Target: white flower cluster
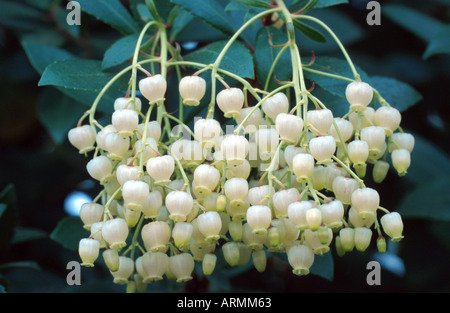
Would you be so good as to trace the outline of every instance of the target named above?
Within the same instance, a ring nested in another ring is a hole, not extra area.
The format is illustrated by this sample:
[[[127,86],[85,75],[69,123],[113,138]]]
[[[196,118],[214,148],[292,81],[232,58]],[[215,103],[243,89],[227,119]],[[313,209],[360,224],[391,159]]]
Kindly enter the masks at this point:
[[[414,137],[399,130],[401,118],[400,112],[391,106],[370,107],[374,91],[367,83],[355,81],[348,85],[346,94],[351,114],[336,118],[330,109],[315,107],[302,117],[291,113],[292,106],[284,92],[268,93],[255,107],[246,107],[243,89],[227,87],[216,94],[216,104],[226,118],[234,119],[237,125],[225,130],[217,120],[210,118],[196,119],[192,133],[184,132],[182,137],[173,136],[163,143],[161,123],[143,118],[141,99],[124,97],[116,100],[110,124],[97,131],[93,125],[78,126],[69,132],[69,141],[83,154],[95,149],[95,155],[87,164],[87,172],[105,188],[101,198],[82,206],[80,216],[90,236],[80,241],[79,253],[84,265],[92,267],[103,248],[102,257],[117,284],[132,283],[139,287],[166,278],[184,282],[192,278],[195,262],[201,262],[204,275],[210,275],[215,268],[217,257],[215,252],[221,249],[229,266],[243,266],[251,260],[258,271],[265,271],[268,253],[285,253],[295,275],[307,275],[316,255],[327,254],[334,239],[336,249],[340,256],[353,250],[365,251],[372,242],[374,230],[378,233],[378,249],[383,253],[386,245],[382,231],[394,241],[402,239],[403,225],[400,215],[380,207],[380,197],[376,190],[365,186],[363,182],[369,164],[373,165],[372,175],[375,182],[382,183],[390,166],[385,157],[390,154],[393,166],[403,176],[410,165],[410,154],[414,146]],[[205,93],[206,83],[200,76],[187,76],[180,81],[179,92],[184,104],[198,106]],[[163,76],[155,75],[139,81],[139,90],[151,105],[164,100],[167,84]]]

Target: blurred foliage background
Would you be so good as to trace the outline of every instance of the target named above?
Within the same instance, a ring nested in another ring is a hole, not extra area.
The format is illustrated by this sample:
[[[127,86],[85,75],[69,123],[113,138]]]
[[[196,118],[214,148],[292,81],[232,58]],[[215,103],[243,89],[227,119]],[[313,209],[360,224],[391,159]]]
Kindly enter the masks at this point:
[[[402,128],[416,136],[416,145],[412,155],[412,164],[407,176],[399,177],[392,170],[383,184],[378,187],[384,207],[401,212],[405,222],[404,240],[394,245],[389,243],[388,252],[383,255],[377,254],[375,244],[365,253],[352,252],[339,259],[332,248],[333,259],[326,259],[328,273],[303,277],[292,276],[290,265],[278,257],[270,257],[265,274],[258,273],[251,265],[233,270],[224,265],[208,279],[199,275],[186,284],[163,282],[149,286],[149,292],[209,292],[224,291],[305,292],[450,292],[450,192],[449,132],[450,110],[448,93],[450,66],[450,35],[449,26],[450,8],[446,0],[419,1],[415,0],[381,1],[381,25],[368,26],[366,19],[368,12],[365,0],[351,0],[347,3],[311,11],[312,15],[319,17],[329,25],[343,42],[355,64],[370,76],[390,77],[406,83],[418,92],[415,104],[403,111]],[[57,223],[71,215],[67,209],[79,195],[94,197],[97,189],[85,171],[86,160],[67,141],[66,134],[93,100],[89,92],[81,94],[48,86],[39,87],[38,83],[46,66],[56,59],[75,57],[102,61],[107,50],[126,35],[83,10],[80,27],[66,24],[66,0],[17,0],[0,2],[0,88],[2,97],[0,110],[0,292],[123,292],[125,287],[112,284],[111,275],[101,263],[94,269],[82,269],[82,286],[67,286],[67,262],[80,258],[72,248],[76,243],[58,240],[58,236],[75,235],[77,230]],[[179,30],[176,38],[185,51],[225,38],[222,33],[200,19],[190,16],[191,21]],[[303,54],[309,57],[312,50],[318,55],[341,57],[340,51],[331,39],[321,44],[302,37],[298,43]],[[120,1],[133,19],[138,31],[148,13],[143,0]],[[382,264],[381,286],[368,286],[366,263],[375,259]],[[246,12],[241,10],[223,10],[237,27],[244,21]],[[111,73],[128,60],[123,58],[108,65]],[[164,11],[169,1],[154,1]],[[231,1],[217,1],[225,8]],[[182,9],[180,14],[191,15]]]

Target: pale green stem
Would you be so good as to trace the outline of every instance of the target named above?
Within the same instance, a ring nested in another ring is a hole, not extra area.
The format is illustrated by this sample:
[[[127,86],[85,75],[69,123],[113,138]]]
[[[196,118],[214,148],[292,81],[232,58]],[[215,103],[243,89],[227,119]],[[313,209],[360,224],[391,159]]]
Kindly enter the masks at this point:
[[[275,58],[272,64],[266,79],[264,90],[267,90],[270,82],[270,79],[275,68],[278,62],[282,55],[289,46],[288,44],[284,45]]]
[[[140,155],[139,173],[142,180],[144,173],[143,166],[144,168],[144,154],[146,143],[148,127],[149,122],[152,110],[153,110],[154,104],[152,103],[149,108],[148,110],[145,118],[144,129],[141,140],[141,147],[140,151],[136,153],[136,155]]]
[[[167,113],[165,113],[164,116],[166,116],[171,119],[178,123],[178,124],[182,126],[191,134],[192,138],[195,138],[195,136],[192,130],[185,124],[180,120],[177,118]]]
[[[359,185],[363,188],[365,187],[364,183],[362,179],[358,177],[358,175],[351,170],[347,165],[338,158],[336,156],[332,156],[333,160],[334,160],[342,167],[357,181]]]

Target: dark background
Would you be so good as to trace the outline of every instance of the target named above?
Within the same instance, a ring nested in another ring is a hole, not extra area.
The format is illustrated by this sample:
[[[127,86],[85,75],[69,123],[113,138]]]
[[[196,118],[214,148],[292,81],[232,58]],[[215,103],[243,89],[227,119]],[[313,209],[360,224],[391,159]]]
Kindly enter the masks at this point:
[[[26,229],[34,231],[33,241],[15,240],[6,250],[0,251],[0,283],[10,292],[123,292],[125,287],[113,285],[109,273],[102,267],[82,270],[82,287],[71,287],[66,285],[67,261],[79,259],[77,253],[66,249],[49,237],[60,220],[68,215],[64,210],[64,202],[70,193],[77,190],[95,196],[95,185],[89,183],[85,169],[86,159],[78,154],[66,140],[57,144],[49,134],[42,120],[38,103],[44,88],[36,86],[40,76],[29,62],[20,42],[25,37],[49,42],[69,49],[82,57],[101,60],[107,47],[118,38],[118,33],[91,17],[83,13],[80,37],[73,39],[58,27],[50,9],[42,22],[61,37],[39,37],[36,30],[0,21],[0,190],[12,183],[17,197],[17,229]],[[290,267],[278,258],[270,258],[265,274],[258,273],[249,266],[239,272],[217,274],[212,281],[199,277],[184,285],[163,283],[154,287],[153,291],[176,291],[205,292],[224,289],[239,291],[296,292],[445,292],[450,291],[448,261],[450,256],[449,221],[436,222],[439,218],[405,217],[405,239],[399,244],[390,246],[390,254],[399,268],[382,267],[381,286],[368,286],[366,282],[366,263],[374,258],[374,250],[363,253],[353,252],[341,258],[335,257],[333,282],[314,275],[300,278],[292,275]],[[351,1],[351,5],[342,5],[335,8],[355,29],[348,30],[350,37],[345,44],[354,62],[371,75],[389,76],[408,83],[422,95],[422,100],[402,114],[402,127],[436,146],[443,155],[450,153],[449,130],[450,113],[448,96],[450,61],[447,54],[433,56],[425,60],[422,56],[426,48],[426,42],[382,14],[381,26],[367,26],[364,1]],[[411,182],[391,173],[379,188],[385,206],[394,208],[410,190]],[[448,24],[449,8],[444,1],[389,1],[404,4]],[[327,46],[317,54],[340,55],[334,47]],[[432,203],[438,194],[423,194]],[[32,6],[37,1],[20,1]],[[2,12],[0,16],[7,16],[8,12]],[[449,203],[442,203],[448,210]],[[380,1],[382,7],[387,1]]]

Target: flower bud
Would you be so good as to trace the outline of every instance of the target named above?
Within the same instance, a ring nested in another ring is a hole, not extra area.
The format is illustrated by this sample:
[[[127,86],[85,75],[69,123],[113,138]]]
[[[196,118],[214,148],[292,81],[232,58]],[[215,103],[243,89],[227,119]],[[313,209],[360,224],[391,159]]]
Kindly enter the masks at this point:
[[[322,244],[328,244],[329,234],[329,228],[325,226],[321,226],[317,229],[317,233],[319,241]]]
[[[379,206],[380,202],[380,198],[378,192],[374,189],[366,187],[360,189],[356,189],[352,194],[351,200],[353,208],[357,211],[358,215],[359,216],[364,219],[371,218],[375,217],[375,213]]]
[[[195,121],[194,126],[194,131],[195,139],[200,142],[204,146],[209,147],[213,147],[221,134],[221,126],[218,121],[214,119],[209,118],[207,119],[199,119]]]
[[[174,171],[175,167],[175,162],[174,158],[170,155],[164,155],[162,156],[157,156],[148,160],[147,162],[146,169],[149,174],[154,180],[156,184],[163,184],[167,183],[171,181],[171,177]]]
[[[262,109],[263,111],[266,115],[274,120],[276,120],[277,116],[281,113],[288,113],[289,109],[289,102],[287,97],[283,92],[279,92],[269,97],[262,102]]]
[[[338,118],[334,118],[334,125],[333,123],[328,131],[328,134],[332,136],[335,140],[337,146],[342,146],[343,143],[347,142],[352,136],[354,128],[351,122],[345,119],[337,117]],[[341,135],[343,142],[342,144],[341,140],[339,134]]]
[[[168,255],[162,252],[147,252],[142,255],[142,267],[146,275],[142,278],[144,283],[149,283],[158,281],[163,279],[163,275],[164,275],[169,265],[169,259]]]
[[[128,109],[133,110],[138,112],[141,111],[142,105],[140,98],[136,97],[135,96],[134,103],[132,98],[128,97],[120,97],[115,99],[114,104],[114,110],[116,111],[124,109]]]
[[[169,264],[171,271],[174,275],[176,277],[176,281],[182,283],[180,282],[185,282],[191,280],[193,276],[191,276],[195,266],[195,263],[192,255],[188,253],[183,253],[169,257]]]
[[[387,136],[391,136],[395,130],[397,130],[400,124],[401,120],[401,113],[396,108],[386,106],[382,106],[375,111],[374,120],[374,124],[377,126],[383,127]]]
[[[262,113],[258,106],[256,109],[253,107],[246,107],[241,109],[240,114],[240,115],[235,118],[238,125],[241,124],[246,118],[246,120],[243,125],[244,132],[247,133],[253,133],[259,128],[262,117]],[[246,117],[250,114],[248,118]]]
[[[301,133],[303,129],[304,124],[302,118],[292,114],[281,113],[277,115],[275,122],[277,130],[280,136],[280,139],[288,143],[295,143],[298,137]]]
[[[96,135],[93,128],[89,125],[84,125],[82,126],[78,126],[69,130],[68,135],[68,140],[74,147],[78,149],[80,154],[86,153],[95,149],[94,145],[96,141]]]
[[[241,242],[238,242],[239,254],[239,260],[237,266],[242,267],[246,266],[248,262],[249,262],[251,258],[251,254],[252,250],[246,247],[246,245]]]
[[[229,88],[221,91],[217,94],[216,99],[217,105],[224,114],[224,118],[235,118],[241,114],[241,110],[244,104],[244,94],[242,90],[238,88]]]
[[[134,210],[128,209],[130,208],[125,207],[123,211],[124,217],[125,221],[126,220],[128,227],[132,228],[136,226],[141,216],[141,211]]]
[[[227,200],[225,195],[220,195],[217,197],[216,204],[217,212],[223,212],[225,209],[227,205]]]
[[[226,261],[230,266],[237,266],[239,262],[240,253],[238,244],[235,242],[226,242],[222,247],[223,254]]]
[[[179,83],[179,91],[180,95],[183,100],[183,104],[190,106],[198,106],[206,91],[206,81],[202,77],[193,75],[191,76],[186,76],[181,79]]]
[[[169,218],[176,222],[181,222],[186,221],[186,217],[192,210],[194,205],[192,196],[188,193],[184,191],[170,191],[166,197],[165,202],[166,207],[170,214]]]
[[[342,220],[344,216],[345,211],[342,202],[338,200],[335,200],[323,205],[320,208],[322,216],[322,222],[328,227],[334,229],[341,227],[343,223]]]
[[[341,239],[341,245],[345,252],[350,252],[354,249],[355,245],[355,230],[352,228],[347,227],[342,229],[339,232],[339,236]]]
[[[332,136],[323,136],[317,137],[311,139],[309,143],[309,150],[311,155],[317,160],[317,164],[326,164],[332,162],[332,157],[336,150],[336,142]]]
[[[243,225],[241,221],[230,221],[228,225],[228,231],[233,241],[238,242],[242,240],[243,232]]]
[[[372,230],[368,228],[364,227],[358,227],[356,228],[355,229],[355,246],[357,251],[364,252],[369,246],[371,241],[372,235]]]
[[[372,174],[373,178],[373,180],[377,183],[381,183],[386,177],[388,173],[390,166],[388,162],[382,160],[378,160],[374,165]]]
[[[408,169],[411,163],[411,158],[410,153],[408,150],[404,149],[397,149],[393,151],[392,152],[391,157],[393,166],[397,171],[400,176],[402,176],[406,175]]]
[[[380,152],[382,149],[383,144],[385,144],[385,132],[383,128],[378,126],[371,126],[361,129],[361,140],[366,141],[369,147],[369,151],[371,155],[374,155]]]
[[[222,221],[220,216],[218,212],[212,211],[208,211],[210,212],[205,212],[199,215],[197,219],[198,219],[198,228],[201,233],[205,236],[206,240],[212,241],[220,238],[219,232],[220,233],[222,226]]]
[[[213,192],[219,183],[220,179],[220,171],[213,166],[206,164],[201,164],[195,169],[194,174],[195,190],[199,193],[205,196]]]
[[[129,181],[125,182],[122,188],[122,194],[126,208],[137,211],[141,211],[144,204],[149,194],[149,188],[148,184],[142,181],[134,180]]]
[[[134,131],[136,130],[139,123],[139,116],[137,111],[128,109],[121,109],[115,111],[112,115],[112,124],[117,131],[119,136],[125,137],[133,135]]]
[[[314,170],[314,158],[311,154],[305,153],[300,153],[296,155],[295,155],[293,159],[292,160],[292,170],[296,177],[298,182],[306,182],[311,176]]]
[[[79,248],[78,250],[82,263],[81,265],[88,267],[93,267],[95,262],[99,255],[100,245],[99,241],[92,239],[88,238],[84,238],[80,240],[79,244]]]
[[[126,221],[122,218],[116,218],[111,220],[107,220],[102,227],[102,235],[104,240],[109,244],[110,248],[119,250],[126,246],[126,240],[128,236],[129,232],[128,226]]]
[[[361,218],[358,214],[354,207],[350,207],[349,211],[348,212],[348,218],[349,224],[353,226],[354,228],[361,227],[365,227],[369,228],[374,224],[375,220],[375,216],[364,218],[366,219]]]
[[[309,268],[313,265],[314,261],[314,254],[312,250],[309,246],[301,244],[291,246],[287,249],[287,253],[288,261],[292,268],[294,274],[300,276],[309,274]]]
[[[290,189],[281,190],[276,192],[272,194],[273,200],[273,207],[275,215],[275,217],[287,217],[288,215],[287,210],[289,205],[292,203],[296,202],[300,196],[300,195],[299,191],[295,188],[288,188]]]
[[[342,176],[337,176],[333,181],[333,191],[336,199],[340,201],[344,204],[351,204],[351,198],[352,194],[355,190],[359,188],[359,184],[355,179]]]
[[[403,231],[403,224],[402,219],[399,213],[395,212],[391,212],[382,216],[380,220],[382,226],[385,233],[390,237],[393,242],[398,241],[400,241],[403,237],[402,233]]]
[[[342,246],[341,239],[339,235],[335,237],[335,244],[336,252],[339,257],[343,257],[345,254],[346,253]]]
[[[194,226],[190,223],[184,222],[176,222],[172,230],[172,237],[174,241],[175,245],[175,246],[184,251],[186,249],[185,248],[189,247],[192,236],[194,230]]]
[[[260,250],[256,251],[252,251],[252,255],[251,255],[254,267],[259,272],[264,272],[266,268],[267,263],[267,259],[266,252],[263,250]]]
[[[100,204],[91,202],[87,203],[85,203],[81,206],[80,211],[80,218],[82,221],[84,225],[83,226],[86,230],[90,230],[92,224],[98,222],[102,219],[104,211],[104,206]]]
[[[120,262],[118,250],[114,249],[105,249],[103,252],[102,257],[103,255],[103,259],[106,265],[111,272],[114,272],[118,270]]]
[[[260,205],[250,206],[247,211],[246,216],[247,222],[253,230],[252,232],[255,234],[262,234],[267,233],[267,229],[268,229],[272,221],[272,216],[270,208],[268,206]]]
[[[153,76],[147,77],[139,81],[139,89],[143,96],[148,100],[150,104],[165,100],[164,96],[165,96],[167,85],[166,79],[162,75],[158,74]]]
[[[91,177],[101,182],[99,183],[103,185],[111,178],[112,173],[113,165],[112,161],[108,158],[105,156],[101,155],[92,159],[88,162],[86,166],[87,170]]]
[[[325,135],[328,131],[332,125],[333,121],[333,114],[331,110],[327,109],[317,109],[315,110],[309,110],[307,113],[307,121],[308,125],[312,126],[311,131],[314,135]]]
[[[315,166],[313,171],[311,175],[311,182],[313,186],[314,189],[319,191],[325,188],[326,186],[326,171],[325,167],[321,165],[316,165],[318,166]]]
[[[350,105],[350,110],[360,112],[364,110],[372,100],[373,96],[373,90],[371,86],[367,83],[358,81],[355,81],[348,84],[345,92],[347,100]]]
[[[377,238],[376,245],[377,243],[377,249],[379,253],[385,253],[386,251],[386,241],[384,237],[381,237]]]
[[[235,135],[226,135],[222,141],[220,150],[222,151],[224,158],[229,166],[234,166],[241,165],[248,154],[249,150],[249,143],[247,139],[243,136]]]
[[[255,250],[259,250],[263,248],[264,243],[265,243],[267,238],[267,234],[254,234],[252,228],[248,223],[244,223],[246,224],[243,224],[243,229],[242,240],[245,245],[249,248]]]
[[[208,276],[212,274],[215,268],[217,261],[217,257],[216,255],[211,253],[207,253],[203,258],[202,262],[202,266],[203,274],[206,276]]]
[[[109,272],[112,274],[113,278],[113,282],[116,284],[126,284],[129,282],[129,278],[130,278],[134,271],[134,262],[131,258],[123,256],[119,256],[119,268],[118,270],[114,272]]]
[[[142,227],[141,236],[145,246],[148,251],[155,252],[165,252],[167,249],[167,245],[170,239],[171,235],[171,230],[169,226],[166,222],[162,221],[154,221],[147,224]]]
[[[318,229],[322,223],[322,214],[320,209],[316,208],[310,208],[312,209],[308,209],[305,213],[306,222],[307,222],[309,229],[313,230],[314,231]]]

